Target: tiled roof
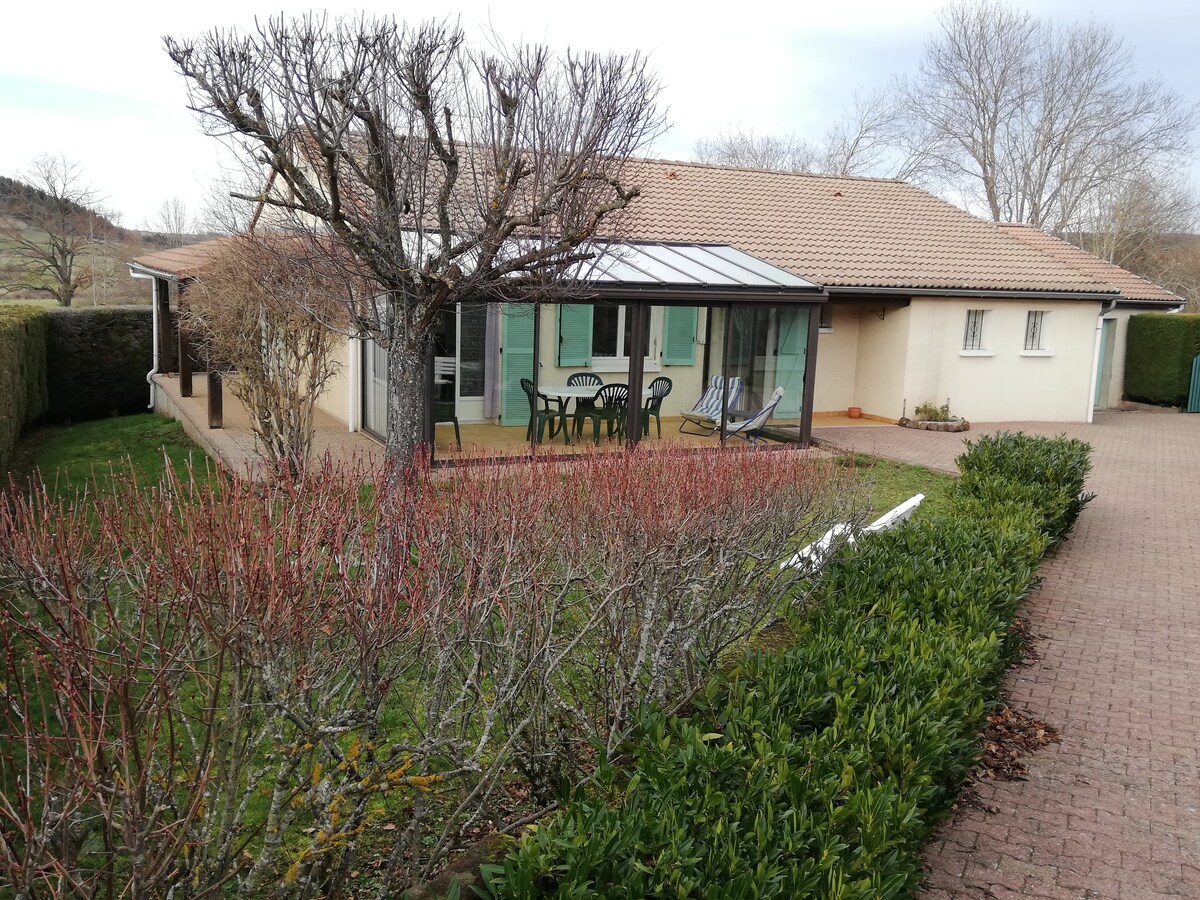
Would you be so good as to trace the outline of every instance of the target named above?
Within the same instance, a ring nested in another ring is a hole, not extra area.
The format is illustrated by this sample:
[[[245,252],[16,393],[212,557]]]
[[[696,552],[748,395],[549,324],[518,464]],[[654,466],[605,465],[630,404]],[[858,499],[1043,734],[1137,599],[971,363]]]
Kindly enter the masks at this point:
[[[1161,301],[1179,303],[1181,298],[1143,278],[1030,225],[1016,224],[1003,224],[1002,227],[1006,233],[1026,244],[1054,257],[1091,278],[1109,283],[1121,292],[1122,297],[1133,300]]]
[[[131,260],[131,264],[144,269],[172,276],[178,279],[194,278],[201,272],[205,264],[231,239],[227,237],[219,237],[193,244],[142,255]]]
[[[866,288],[1114,293],[1112,282],[1081,270],[1016,238],[994,224],[975,217],[917,187],[896,180],[812,175],[681,162],[642,161],[629,173],[643,193],[633,204],[626,234],[635,239],[727,243],[827,287]]]

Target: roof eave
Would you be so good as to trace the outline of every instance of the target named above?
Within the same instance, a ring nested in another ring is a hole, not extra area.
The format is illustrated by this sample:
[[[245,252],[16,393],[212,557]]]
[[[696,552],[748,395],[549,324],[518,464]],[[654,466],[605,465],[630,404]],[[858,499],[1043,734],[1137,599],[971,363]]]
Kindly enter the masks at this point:
[[[1186,301],[1180,298],[1172,300],[1160,300],[1125,298],[1119,298],[1116,304],[1117,308],[1142,309],[1153,309],[1165,311],[1177,311],[1183,309],[1186,305]]]
[[[1027,299],[1072,300],[1100,302],[1109,301],[1120,296],[1116,290],[1100,291],[1069,291],[1001,289],[863,287],[827,285],[826,290],[833,299],[838,299],[837,294],[876,296],[894,296],[899,298],[944,297],[994,299]]]
[[[162,270],[147,266],[135,260],[126,263],[128,270],[132,276],[135,272],[154,277],[161,278],[177,283],[182,283],[193,280],[192,276],[183,275]]]
[[[825,303],[830,297],[821,286],[780,286],[772,288],[753,286],[678,285],[581,282],[572,287],[583,295],[565,302],[591,302],[607,300],[646,301],[661,305],[719,305],[733,303]]]

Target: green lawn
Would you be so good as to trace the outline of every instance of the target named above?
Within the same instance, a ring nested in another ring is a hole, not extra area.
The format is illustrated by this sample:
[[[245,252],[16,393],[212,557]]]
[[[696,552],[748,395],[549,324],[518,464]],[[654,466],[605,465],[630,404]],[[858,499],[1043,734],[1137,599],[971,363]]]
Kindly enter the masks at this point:
[[[163,473],[164,458],[169,459],[177,471],[183,471],[189,461],[200,472],[208,471],[208,457],[186,434],[178,421],[149,413],[87,422],[71,426],[42,429],[32,434],[19,451],[17,478],[39,470],[44,481],[59,493],[79,491],[97,474],[103,480],[113,471],[123,475],[131,464],[138,483],[146,485],[156,484]]]
[[[855,466],[860,477],[867,490],[875,515],[881,515],[918,493],[926,494],[925,499],[915,515],[921,518],[948,510],[949,492],[956,479],[950,475],[921,467],[894,462],[860,454],[840,457],[843,464]]]
[[[18,475],[28,474],[35,466],[50,485],[58,484],[60,490],[81,488],[95,472],[106,476],[112,467],[121,472],[127,458],[131,461],[138,478],[144,484],[155,484],[162,474],[164,453],[180,470],[190,459],[195,467],[203,470],[208,464],[207,458],[176,421],[152,414],[143,414],[95,421],[67,427],[44,429],[34,433],[21,449]],[[866,488],[875,514],[880,515],[917,493],[924,493],[927,497],[917,515],[929,515],[947,507],[949,491],[955,479],[947,474],[859,454],[841,457],[843,465],[853,465]]]

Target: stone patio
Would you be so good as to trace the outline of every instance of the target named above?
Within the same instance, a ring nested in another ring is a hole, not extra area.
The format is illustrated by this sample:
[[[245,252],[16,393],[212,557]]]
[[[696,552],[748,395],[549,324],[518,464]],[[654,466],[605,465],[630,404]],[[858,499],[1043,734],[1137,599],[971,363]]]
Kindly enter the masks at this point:
[[[920,432],[895,427],[814,429],[815,437],[844,448],[952,472],[963,441],[990,431],[1021,429],[1047,435],[1066,434],[1092,443],[1094,468],[1088,487],[1099,495],[1081,516],[1074,534],[1042,565],[1042,584],[1025,609],[1040,657],[1010,671],[1004,685],[1011,703],[1059,729],[1063,740],[1027,757],[1028,779],[977,785],[980,806],[964,806],[925,849],[929,876],[923,898],[1140,898],[1200,897],[1200,561],[1200,415],[1128,412],[1100,414],[1093,425],[1014,423],[978,425],[963,435]]]

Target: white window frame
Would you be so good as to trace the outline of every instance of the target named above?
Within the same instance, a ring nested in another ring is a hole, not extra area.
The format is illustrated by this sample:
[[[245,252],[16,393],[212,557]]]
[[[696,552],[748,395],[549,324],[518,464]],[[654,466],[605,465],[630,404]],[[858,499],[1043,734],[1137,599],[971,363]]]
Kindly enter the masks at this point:
[[[624,346],[625,324],[628,307],[625,303],[617,306],[618,314],[616,334],[617,344],[616,349],[618,356],[599,356],[595,354],[593,345],[591,370],[597,372],[628,372],[630,364],[629,357]],[[652,306],[650,310],[650,316],[648,340],[648,354],[644,359],[643,371],[657,372],[661,370],[661,358],[658,353],[662,343],[663,313],[662,307]]]
[[[959,355],[966,357],[990,357],[996,355],[989,347],[989,309],[967,309],[964,321],[964,331]],[[977,315],[978,321],[975,340],[971,340],[971,322]]]
[[[1046,357],[1055,355],[1048,345],[1046,334],[1050,310],[1029,310],[1027,313],[1023,344],[1021,355],[1025,357]]]

